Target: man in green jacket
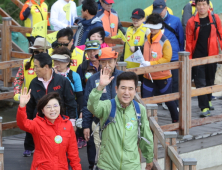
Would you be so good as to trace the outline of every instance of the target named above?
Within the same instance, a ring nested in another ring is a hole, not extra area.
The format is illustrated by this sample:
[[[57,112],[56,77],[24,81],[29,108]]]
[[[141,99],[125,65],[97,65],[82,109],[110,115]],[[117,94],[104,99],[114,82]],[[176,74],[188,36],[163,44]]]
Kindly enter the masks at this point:
[[[150,129],[145,107],[139,104],[141,116],[140,135],[149,141],[148,143],[144,140],[138,140],[138,127],[137,116],[135,110],[134,105],[132,101],[135,95],[138,82],[138,78],[136,74],[132,72],[122,72],[117,78],[117,83],[116,90],[117,96],[115,97],[116,107],[116,114],[113,123],[108,124],[106,128],[102,131],[102,140],[101,144],[100,153],[97,165],[101,170],[141,170],[140,157],[138,150],[138,143],[143,155],[146,160],[146,170],[151,170],[153,163],[153,137],[152,133]],[[108,118],[110,114],[111,106],[111,101],[109,100],[101,101],[100,98],[103,92],[105,87],[112,81],[114,77],[111,77],[109,69],[105,67],[100,73],[100,81],[98,86],[92,90],[89,96],[87,107],[92,114],[100,119],[100,123],[102,128]]]

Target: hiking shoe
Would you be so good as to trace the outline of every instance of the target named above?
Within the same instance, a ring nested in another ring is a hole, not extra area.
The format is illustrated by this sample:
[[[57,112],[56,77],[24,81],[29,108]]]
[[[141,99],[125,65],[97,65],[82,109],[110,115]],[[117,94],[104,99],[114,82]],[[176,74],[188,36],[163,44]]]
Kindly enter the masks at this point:
[[[82,142],[82,146],[85,147],[87,146],[87,141],[83,139]]]
[[[33,151],[27,150],[25,150],[23,154],[24,157],[28,157],[31,156],[32,153],[34,153],[34,149]]]
[[[209,107],[210,110],[214,110],[214,106],[213,108],[212,103],[213,102],[209,101],[209,105],[210,109]]]
[[[78,139],[77,145],[80,150],[83,146],[82,144],[83,144],[82,140],[83,140],[81,137],[79,138]]]
[[[162,103],[162,106],[164,110],[168,110],[168,108],[166,104],[164,103]]]
[[[204,108],[206,109],[203,109],[200,115],[200,117],[209,117],[210,116],[210,112],[209,108]]]
[[[212,100],[216,100],[218,98],[214,96],[211,97]]]

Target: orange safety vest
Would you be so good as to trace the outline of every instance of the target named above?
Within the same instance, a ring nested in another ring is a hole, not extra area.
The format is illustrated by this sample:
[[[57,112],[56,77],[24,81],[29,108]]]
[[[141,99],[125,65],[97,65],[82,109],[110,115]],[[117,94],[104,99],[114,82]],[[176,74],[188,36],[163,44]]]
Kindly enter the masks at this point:
[[[163,54],[162,49],[164,44],[167,39],[162,33],[161,31],[158,36],[156,38],[151,45],[150,38],[151,33],[150,35],[149,33],[147,40],[145,41],[144,48],[143,52],[144,58],[146,61],[156,61],[163,57]],[[159,80],[171,77],[172,76],[171,71],[172,70],[165,70],[167,71],[163,71],[151,73],[150,74],[153,80]],[[144,74],[144,77],[148,79],[151,79],[148,73]]]
[[[110,33],[110,37],[117,35],[118,27],[118,16],[116,12],[115,14],[115,12],[111,10],[109,13],[108,11],[101,9],[103,10],[99,11],[97,15],[99,15],[101,12],[101,15],[97,17],[103,22],[103,24],[104,30]],[[109,47],[115,46],[115,44],[108,44]]]

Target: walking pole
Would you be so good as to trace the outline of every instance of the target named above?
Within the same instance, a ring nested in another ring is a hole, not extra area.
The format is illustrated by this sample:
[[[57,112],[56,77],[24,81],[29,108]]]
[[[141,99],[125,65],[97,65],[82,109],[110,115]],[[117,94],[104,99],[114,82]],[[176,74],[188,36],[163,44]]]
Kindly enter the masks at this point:
[[[151,74],[149,72],[149,75],[151,79],[151,80],[153,84],[153,80]]]

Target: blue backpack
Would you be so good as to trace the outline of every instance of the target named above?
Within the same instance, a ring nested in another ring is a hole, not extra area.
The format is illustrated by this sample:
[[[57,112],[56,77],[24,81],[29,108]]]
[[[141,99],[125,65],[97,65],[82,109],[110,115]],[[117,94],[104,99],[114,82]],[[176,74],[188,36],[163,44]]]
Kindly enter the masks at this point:
[[[105,128],[111,123],[115,123],[116,109],[116,103],[115,98],[110,100],[111,102],[111,110],[110,114],[108,118],[105,122],[101,130],[101,134]],[[141,113],[140,108],[138,102],[137,103],[134,99],[133,102],[133,103],[136,114],[138,125],[138,137],[140,141],[141,139],[145,140],[149,145],[150,143],[146,138],[142,137],[141,138],[140,132],[140,128],[142,124],[141,123]]]

